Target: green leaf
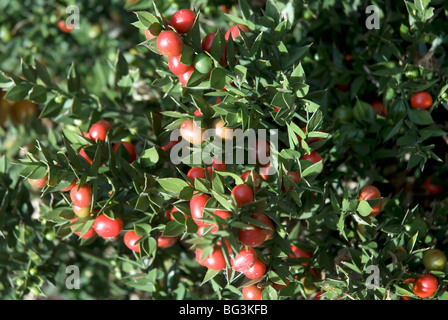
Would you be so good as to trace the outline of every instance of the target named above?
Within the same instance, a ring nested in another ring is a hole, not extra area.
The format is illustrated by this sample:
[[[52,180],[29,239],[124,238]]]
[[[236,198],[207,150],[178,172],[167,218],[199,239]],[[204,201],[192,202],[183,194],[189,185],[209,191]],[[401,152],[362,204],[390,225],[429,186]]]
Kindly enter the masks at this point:
[[[116,79],[120,79],[122,77],[126,75],[128,75],[129,71],[128,63],[127,62],[121,51],[118,51],[117,56],[117,58],[115,62],[115,70]]]
[[[178,178],[161,178],[163,179],[158,179],[157,181],[161,186],[161,187],[167,191],[175,194],[179,194],[183,188],[188,187],[188,185],[185,181]]]
[[[74,93],[80,90],[81,82],[80,77],[74,63],[73,62],[69,70],[67,80],[67,88],[69,92]]]
[[[218,90],[222,90],[225,87],[226,83],[226,77],[228,73],[229,72],[225,69],[220,67],[216,67],[218,68],[213,69],[210,76],[210,84],[211,88]]]
[[[266,4],[265,11],[266,16],[272,18],[276,24],[277,24],[280,18],[280,13],[278,8],[274,0],[267,0]]]
[[[157,18],[154,15],[147,11],[135,11],[137,12],[133,12],[137,15],[138,20],[148,29],[153,23],[158,22],[159,22]]]
[[[236,65],[234,69],[235,71],[236,79],[239,84],[241,84],[245,82],[247,74],[247,68],[241,65]]]
[[[291,109],[293,105],[294,100],[294,96],[288,93],[282,92],[277,92],[271,102],[271,106],[280,108],[281,109]]]
[[[63,103],[58,103],[53,99],[52,99],[45,105],[39,116],[40,119],[45,118],[50,118],[58,116],[62,110],[64,105]]]
[[[44,87],[40,85],[35,85],[32,89],[30,93],[29,99],[34,102],[38,104],[40,104],[46,102],[47,96],[47,92],[48,92],[47,88]]]
[[[368,216],[372,211],[372,208],[369,203],[365,200],[361,200],[358,205],[357,210],[360,215],[364,217]]]
[[[421,109],[413,109],[408,111],[408,113],[410,120],[414,123],[418,125],[429,125],[433,123],[434,121],[429,111]]]
[[[175,237],[181,235],[185,230],[185,225],[178,222],[179,221],[173,220],[167,223],[164,230],[162,234],[162,236],[167,237]]]
[[[140,157],[140,161],[143,166],[145,167],[149,167],[155,165],[159,160],[159,155],[156,148],[154,146],[150,148],[145,150],[144,150]]]
[[[42,80],[44,84],[48,87],[52,87],[53,86],[51,78],[47,70],[39,61],[35,59],[34,62],[35,62],[35,66],[37,73],[38,78]]]
[[[253,13],[251,8],[247,0],[238,0],[239,7],[241,11],[242,15],[242,16],[245,20],[249,20]]]
[[[215,35],[213,39],[210,51],[211,56],[217,61],[219,62],[226,46],[226,42],[225,37],[223,32],[219,27],[218,30]]]
[[[220,271],[221,270],[214,270],[209,268],[206,273],[203,280],[202,281],[201,285],[205,284],[206,283],[215,277]]]
[[[26,97],[33,86],[31,83],[25,82],[23,82],[13,86],[9,89],[4,97],[5,100],[15,101],[19,101],[24,99]]]
[[[29,66],[23,62],[23,59],[21,62],[22,73],[25,78],[29,81],[35,83],[37,79],[37,73],[35,69],[30,66]]]
[[[278,297],[277,290],[276,290],[271,286],[266,286],[268,287],[264,287],[262,293],[262,300],[278,300]]]
[[[418,238],[419,232],[417,231],[414,235],[408,242],[406,245],[406,251],[410,254],[412,254],[414,248],[416,244]]]

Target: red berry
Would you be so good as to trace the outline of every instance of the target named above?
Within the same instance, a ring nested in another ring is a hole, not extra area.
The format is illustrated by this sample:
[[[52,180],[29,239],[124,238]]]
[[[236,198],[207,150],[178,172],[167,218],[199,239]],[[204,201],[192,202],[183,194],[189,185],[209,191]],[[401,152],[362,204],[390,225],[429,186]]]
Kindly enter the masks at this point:
[[[126,232],[123,239],[126,246],[131,250],[136,252],[140,252],[140,245],[135,243],[142,237],[134,233],[136,232],[132,230]]]
[[[36,188],[42,188],[47,185],[48,179],[48,174],[43,177],[44,178],[36,179],[27,179],[30,185]]]
[[[202,50],[211,53],[211,49],[212,43],[216,34],[214,33],[209,33],[203,38],[202,43]],[[227,64],[227,45],[225,45],[222,52],[219,63],[221,64],[219,65],[226,66]]]
[[[192,217],[195,222],[199,227],[207,225],[204,222],[199,219],[203,219],[203,209],[208,200],[211,198],[208,194],[199,194],[193,196],[190,201],[190,210]]]
[[[73,26],[67,26],[65,23],[65,21],[61,20],[58,22],[58,26],[61,31],[65,33],[69,33],[73,30]]]
[[[287,173],[287,174],[292,181],[293,183],[297,184],[301,179],[300,173],[298,172],[291,171]],[[282,192],[286,193],[286,189],[284,185],[282,185]],[[292,190],[293,188],[293,186],[291,184],[289,187],[289,190]]]
[[[167,30],[160,33],[157,38],[157,48],[161,54],[168,57],[177,56],[181,54],[184,46],[182,38],[175,32],[170,30]]]
[[[79,155],[80,155],[85,159],[91,164],[93,163],[93,160],[89,157],[85,151],[85,147],[81,148],[79,151]]]
[[[253,175],[253,179],[251,179],[253,183],[255,191],[259,191],[261,187],[261,177],[253,170],[247,170],[241,174],[241,179],[246,182],[250,177],[251,173]]]
[[[115,153],[116,153],[120,145],[124,146],[125,152],[122,153],[122,156],[126,159],[131,163],[135,161],[137,157],[135,148],[133,144],[129,142],[125,141],[120,141],[114,145],[113,149]]]
[[[250,247],[255,247],[259,246],[271,237],[274,231],[274,226],[272,221],[269,217],[262,213],[257,213],[252,215],[251,214],[251,218],[255,219],[263,223],[267,227],[264,228],[249,224],[249,227],[245,228],[240,228],[238,232],[238,240],[244,245]]]
[[[70,184],[70,185],[65,188],[64,188],[59,191],[64,192],[71,191],[71,190],[76,184],[76,177]]]
[[[257,254],[255,249],[251,248],[245,249],[247,248],[243,248],[232,260],[231,258],[231,265],[235,271],[244,273],[245,272],[249,271],[249,270],[255,263],[257,259]]]
[[[257,279],[263,276],[266,272],[266,265],[259,259],[257,259],[253,265],[253,266],[249,268],[250,269],[243,273],[247,278],[252,279]]]
[[[234,187],[231,192],[231,196],[233,196],[239,208],[243,205],[254,201],[254,193],[251,187],[245,184],[241,184]]]
[[[304,160],[310,161],[316,163],[320,161],[322,161],[322,166],[321,173],[324,167],[324,164],[322,156],[316,151],[311,151],[310,155],[306,154],[301,158]]]
[[[250,32],[250,30],[247,26],[240,24],[238,24],[233,26],[226,32],[225,36],[225,40],[228,40],[231,35],[233,39],[234,39],[239,36],[240,36],[241,32],[245,33]]]
[[[96,217],[94,222],[93,227],[98,235],[104,238],[112,238],[118,236],[121,232],[123,228],[123,222],[121,218],[112,219],[103,214],[100,215]]]
[[[192,10],[188,9],[182,9],[176,12],[175,12],[170,21],[171,26],[180,34],[184,34],[188,32],[194,24],[194,22],[196,18],[196,14]]]
[[[89,207],[91,205],[92,201],[92,189],[90,185],[86,183],[80,187],[76,185],[71,189],[70,193],[70,197],[74,205],[81,208]]]
[[[182,86],[187,86],[188,81],[190,78],[195,69],[193,65],[191,66],[189,66],[186,72],[180,75],[178,75],[178,79]]]
[[[440,194],[443,190],[444,189],[440,186],[433,183],[432,182],[432,177],[430,176],[425,180],[424,185],[427,192],[431,195],[436,195]]]
[[[431,94],[426,91],[419,91],[421,92],[414,93],[411,97],[410,103],[413,108],[427,109],[431,107],[433,100]]]
[[[187,175],[192,181],[194,186],[194,182],[196,178],[200,178],[204,179],[206,178],[205,173],[205,169],[201,167],[193,167],[195,168],[191,168],[188,172]]]
[[[108,121],[104,120],[101,120],[96,123],[90,127],[89,132],[90,138],[94,140],[98,140],[102,142],[104,142],[106,138],[107,134],[111,127],[111,125]]]
[[[372,107],[374,111],[377,115],[381,115],[385,117],[387,114],[387,110],[383,102],[384,101],[377,100],[379,101],[373,101],[371,104]]]
[[[263,290],[259,288],[258,288],[256,284],[254,284],[252,285],[246,286],[242,289],[242,293],[245,300],[261,300]]]
[[[223,252],[222,251],[220,247],[221,246],[216,245],[213,250],[211,254],[201,260],[202,250],[197,248],[196,253],[196,258],[199,263],[204,266],[205,266],[210,269],[215,270],[221,270],[225,268],[226,267],[226,263]]]
[[[178,56],[172,56],[168,58],[168,66],[170,71],[176,75],[180,75],[184,74],[189,70],[191,66],[187,65],[184,64],[180,62],[181,55],[176,55]]]
[[[83,238],[84,239],[88,239],[92,237],[97,234],[96,233],[95,231],[92,227],[90,228],[89,228],[87,232],[83,233],[85,234],[81,236],[82,232],[80,231],[74,233],[79,237]],[[76,222],[77,218],[78,217],[76,217],[72,219],[71,222],[72,223]],[[71,227],[73,231],[75,228],[75,226],[73,225]]]
[[[364,200],[368,200],[381,198],[381,194],[378,188],[372,185],[367,185],[360,190],[358,199],[360,200],[358,201]],[[370,216],[374,216],[378,214],[381,211],[382,207],[382,200],[379,200],[379,201],[372,209]]]
[[[160,232],[159,232],[157,241],[158,245],[158,247],[163,248],[168,248],[173,246],[178,241],[179,237],[172,237],[162,236]]]
[[[413,284],[413,290],[416,295],[421,298],[427,298],[431,296],[437,291],[438,287],[438,281],[437,277],[430,273],[428,273],[423,275],[416,279],[415,280]]]

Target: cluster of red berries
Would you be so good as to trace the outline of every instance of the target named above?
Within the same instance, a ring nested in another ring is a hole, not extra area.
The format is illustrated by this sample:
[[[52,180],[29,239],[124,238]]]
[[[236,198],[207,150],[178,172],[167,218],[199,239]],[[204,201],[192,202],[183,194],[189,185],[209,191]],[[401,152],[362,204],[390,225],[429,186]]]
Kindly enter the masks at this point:
[[[187,9],[182,9],[174,13],[170,21],[164,19],[164,24],[165,30],[159,23],[155,23],[145,30],[145,35],[148,40],[156,39],[157,48],[160,54],[168,58],[168,67],[171,72],[176,75],[183,86],[186,86],[191,75],[196,70],[203,74],[209,74],[213,67],[212,59],[204,52],[210,53],[213,41],[216,34],[212,33],[207,34],[202,40],[202,52],[196,52],[192,57],[190,51],[182,64],[182,56],[185,46],[182,36],[188,33],[195,23],[197,16],[193,10]],[[239,24],[233,26],[226,32],[225,37],[226,43],[230,37],[235,38],[242,32],[246,33],[250,31],[248,27],[244,25]],[[227,66],[227,42],[221,54],[219,63],[223,66]],[[185,61],[190,62],[185,65]]]

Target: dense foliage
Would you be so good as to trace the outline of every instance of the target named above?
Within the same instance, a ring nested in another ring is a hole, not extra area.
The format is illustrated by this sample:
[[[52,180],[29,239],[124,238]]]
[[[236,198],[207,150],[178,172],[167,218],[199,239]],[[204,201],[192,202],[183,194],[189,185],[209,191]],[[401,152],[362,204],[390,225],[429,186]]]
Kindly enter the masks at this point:
[[[2,299],[21,299],[31,296],[70,299],[357,299],[447,299],[446,259],[448,187],[447,148],[447,22],[448,4],[438,0],[392,1],[291,1],[176,1],[117,0],[97,1],[1,1],[0,32],[0,125],[0,290]],[[267,167],[254,143],[249,138],[241,148],[249,154],[242,163],[213,158],[224,148],[224,142],[235,142],[246,131],[267,132],[266,137],[257,137],[258,148],[266,148],[273,161]],[[79,270],[79,289],[66,285],[73,266]],[[79,26],[66,26],[74,8],[79,10]],[[172,161],[182,145],[191,154],[178,162]],[[209,128],[213,137],[200,136]],[[378,29],[368,24],[377,18]],[[267,174],[267,168],[275,168],[274,174]]]

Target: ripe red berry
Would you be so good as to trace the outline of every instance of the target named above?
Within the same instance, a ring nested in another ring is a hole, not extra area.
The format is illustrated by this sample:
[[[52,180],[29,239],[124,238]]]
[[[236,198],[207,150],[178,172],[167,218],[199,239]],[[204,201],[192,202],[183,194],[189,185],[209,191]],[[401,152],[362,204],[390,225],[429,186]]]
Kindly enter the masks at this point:
[[[221,246],[216,245],[213,250],[211,254],[208,255],[208,256],[201,260],[202,251],[201,249],[197,249],[196,254],[196,258],[199,263],[204,266],[205,266],[210,269],[215,270],[221,270],[225,268],[226,267],[226,263],[224,255],[220,247]]]
[[[255,219],[263,223],[266,227],[266,228],[253,225],[249,224],[249,227],[245,228],[240,228],[238,231],[238,240],[244,245],[250,247],[256,247],[262,244],[271,237],[274,231],[274,226],[272,220],[267,216],[263,213],[258,213],[251,215],[251,218]]]
[[[120,145],[124,147],[124,152],[121,153],[121,156],[126,159],[131,163],[135,161],[137,157],[136,151],[134,146],[132,143],[125,141],[120,141],[114,145],[113,149],[115,153],[116,153]]]
[[[255,263],[257,259],[257,254],[255,249],[251,248],[245,249],[247,248],[243,248],[232,260],[231,258],[231,265],[234,270],[238,272],[242,272],[243,273],[249,271],[249,270]]]
[[[79,155],[80,155],[85,159],[91,164],[93,163],[93,160],[89,157],[85,151],[85,147],[81,148],[79,151]]]
[[[212,43],[216,34],[214,33],[209,33],[203,38],[202,43],[202,50],[210,53],[211,51],[211,49]]]
[[[36,188],[42,188],[47,185],[48,179],[48,174],[43,177],[44,178],[36,179],[27,179],[30,185]]]
[[[186,73],[191,67],[191,65],[186,65],[180,62],[181,55],[176,55],[178,56],[172,56],[168,58],[168,66],[170,71],[176,75],[182,75]]]
[[[73,26],[69,25],[66,25],[65,21],[61,20],[59,21],[58,22],[58,26],[61,31],[65,33],[69,33],[73,30]]]
[[[244,33],[250,32],[250,30],[247,26],[240,24],[238,24],[233,26],[226,32],[225,36],[225,40],[228,40],[231,35],[233,39],[234,39],[240,36],[241,32]]]
[[[207,194],[197,194],[192,197],[190,201],[190,210],[192,217],[195,222],[199,227],[203,226],[207,226],[208,225],[199,219],[203,219],[203,210],[207,202],[211,197]]]
[[[421,92],[414,93],[411,97],[410,103],[413,108],[426,109],[430,108],[433,102],[433,100],[431,94],[426,91],[419,91]]]
[[[378,188],[372,185],[367,185],[360,190],[358,199],[360,200],[358,201],[364,200],[368,200],[381,198],[381,194]],[[379,200],[379,201],[372,209],[370,216],[374,216],[378,214],[381,211],[382,207],[382,200]]]
[[[181,54],[184,46],[182,38],[175,32],[170,30],[165,30],[160,33],[157,38],[157,47],[160,53],[166,57],[177,56]]]
[[[387,114],[387,110],[383,102],[384,101],[379,100],[371,102],[371,105],[374,111],[377,115],[381,115],[385,117]]]
[[[104,142],[106,138],[107,134],[111,127],[111,125],[108,121],[104,120],[101,120],[96,123],[90,127],[89,132],[90,138],[94,140],[98,140],[102,142]]]
[[[421,276],[416,279],[415,280],[413,284],[413,290],[416,295],[421,298],[427,298],[431,296],[437,291],[438,287],[438,281],[437,277],[430,273],[428,273]]]
[[[247,170],[241,174],[241,179],[246,182],[250,177],[250,176],[252,172],[253,178],[253,179],[251,178],[254,188],[256,192],[260,190],[261,186],[261,177],[253,170]]]
[[[194,24],[194,22],[196,18],[196,14],[192,10],[188,9],[182,9],[176,12],[175,12],[170,21],[170,25],[180,34],[184,34],[188,32]]]
[[[204,179],[206,178],[205,173],[205,169],[201,167],[193,167],[195,168],[191,168],[188,172],[187,175],[192,181],[194,186],[194,182],[196,178],[200,178]]]
[[[180,134],[184,140],[185,139],[188,142],[195,145],[201,145],[205,140],[204,136],[203,135],[204,131],[205,130],[200,127],[201,124],[196,122],[191,119],[189,119],[184,121],[181,125],[180,130]]]
[[[89,230],[85,232],[83,236],[81,231],[78,231],[74,233],[79,237],[83,238],[84,239],[88,239],[96,235],[96,233],[92,226],[91,228],[87,229]],[[77,221],[77,217],[76,217],[71,220],[71,222],[72,224]],[[73,225],[71,227],[73,231],[75,228],[75,226]]]
[[[135,233],[135,231],[131,230],[126,232],[123,239],[126,246],[131,250],[136,252],[140,252],[140,245],[135,243],[142,237]]]
[[[301,177],[299,172],[297,172],[291,171],[287,173],[287,174],[292,181],[292,182],[296,184],[300,181]],[[282,188],[282,192],[286,193],[286,188],[283,182]],[[294,188],[291,184],[289,187],[289,190],[292,190]]]
[[[71,189],[76,185],[76,177],[70,184],[70,185],[65,188],[64,188],[59,191],[63,192],[67,192],[72,190]]]
[[[158,247],[163,248],[169,248],[173,246],[178,241],[179,237],[172,237],[162,236],[160,232],[159,231],[157,242]]]
[[[90,185],[86,183],[84,183],[80,188],[79,185],[75,185],[71,190],[70,193],[70,197],[74,205],[81,208],[89,207],[91,205],[92,201],[92,189]]]
[[[100,214],[100,215],[96,217],[93,226],[94,229],[98,235],[104,238],[112,238],[118,236],[121,232],[123,228],[123,222],[121,218],[112,219],[103,214]]]
[[[231,196],[233,196],[239,208],[243,205],[254,201],[254,193],[251,187],[245,184],[241,184],[234,187],[231,192]]]
[[[220,160],[213,158],[212,161],[212,167],[214,170],[221,171],[226,171],[227,169],[227,164],[224,162],[223,162]]]
[[[432,182],[432,177],[430,176],[425,180],[424,184],[426,191],[431,195],[436,195],[440,194],[443,190],[442,186],[437,185],[433,183]]]
[[[195,69],[193,65],[192,65],[190,66],[189,66],[186,72],[182,74],[178,75],[179,82],[180,82],[183,87],[187,86],[188,81],[190,78]]]
[[[245,272],[244,273],[245,276],[250,279],[257,279],[263,276],[266,272],[266,266],[260,259],[256,259],[256,260],[252,267],[251,267]]]
[[[211,48],[214,38],[216,34],[214,33],[209,33],[203,38],[202,43],[202,50],[211,53]],[[225,66],[227,65],[227,45],[225,45],[223,49],[222,53],[220,57],[220,62],[219,60],[220,65]]]
[[[311,153],[310,154],[306,154],[301,158],[304,160],[310,161],[316,163],[320,161],[322,161],[322,166],[321,173],[324,167],[324,164],[322,156],[316,151],[311,151]]]
[[[257,284],[253,284],[253,285],[246,286],[242,289],[242,293],[245,300],[261,300],[263,290],[257,287]]]

